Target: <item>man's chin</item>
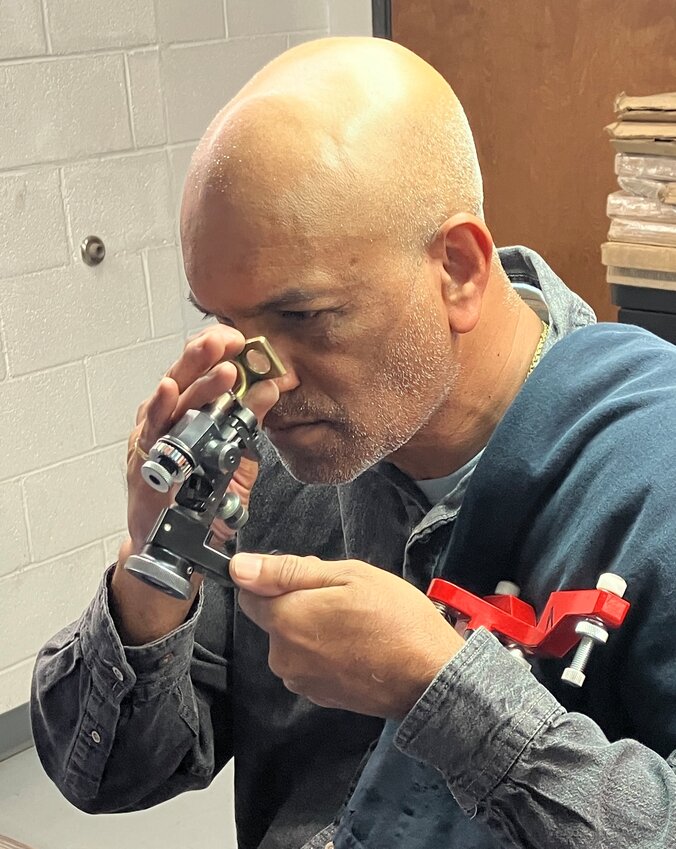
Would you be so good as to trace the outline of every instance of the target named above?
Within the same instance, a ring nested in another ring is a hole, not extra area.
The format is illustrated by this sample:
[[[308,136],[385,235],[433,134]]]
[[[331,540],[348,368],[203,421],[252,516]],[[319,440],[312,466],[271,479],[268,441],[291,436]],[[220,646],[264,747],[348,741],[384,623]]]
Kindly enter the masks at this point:
[[[300,452],[285,450],[272,443],[276,453],[285,469],[294,479],[303,484],[330,485],[346,484],[353,480],[369,467],[367,463],[357,468],[347,468],[344,461],[329,458],[325,455],[318,456],[306,451]]]

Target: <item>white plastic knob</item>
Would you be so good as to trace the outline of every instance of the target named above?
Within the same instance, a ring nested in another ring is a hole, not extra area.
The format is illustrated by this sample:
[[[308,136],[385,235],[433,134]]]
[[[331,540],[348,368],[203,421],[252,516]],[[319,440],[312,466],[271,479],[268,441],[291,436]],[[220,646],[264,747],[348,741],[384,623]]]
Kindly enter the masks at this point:
[[[569,667],[564,670],[561,676],[561,680],[575,687],[582,687],[586,678],[585,674],[579,670]]]
[[[596,587],[597,589],[606,591],[614,594],[622,598],[627,588],[627,582],[620,576],[613,573],[604,573],[599,576]]]
[[[520,597],[520,587],[513,582],[504,580],[499,582],[494,590],[494,594],[497,595]]]

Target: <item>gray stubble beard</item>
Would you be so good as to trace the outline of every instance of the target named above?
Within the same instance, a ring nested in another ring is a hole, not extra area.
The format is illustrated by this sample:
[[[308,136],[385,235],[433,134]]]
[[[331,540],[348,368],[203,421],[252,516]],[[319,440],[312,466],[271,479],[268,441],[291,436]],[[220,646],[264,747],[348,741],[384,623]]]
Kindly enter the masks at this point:
[[[327,446],[328,452],[319,457],[306,456],[310,464],[297,463],[277,452],[283,465],[294,478],[302,483],[334,485],[348,483],[380,461],[385,459],[406,445],[420,430],[424,428],[447,400],[458,380],[459,365],[451,359],[447,347],[447,338],[431,320],[429,314],[419,309],[423,305],[415,304],[413,314],[418,320],[408,327],[409,333],[397,340],[397,352],[391,344],[382,359],[390,368],[385,371],[382,379],[394,402],[399,397],[402,402],[395,411],[392,402],[387,406],[375,395],[367,406],[368,419],[377,427],[368,428],[348,419],[331,425],[334,432],[343,435],[336,446]],[[413,410],[407,417],[413,421],[402,430],[401,410]],[[431,403],[425,388],[430,385],[440,385]],[[411,364],[411,368],[401,368],[398,363]]]

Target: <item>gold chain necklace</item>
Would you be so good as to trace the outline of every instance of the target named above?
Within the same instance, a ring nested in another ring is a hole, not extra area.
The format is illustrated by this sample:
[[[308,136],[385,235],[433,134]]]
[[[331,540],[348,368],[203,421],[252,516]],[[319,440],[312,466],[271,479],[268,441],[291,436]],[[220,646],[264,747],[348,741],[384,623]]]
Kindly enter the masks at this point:
[[[532,359],[526,376],[526,380],[530,375],[538,364],[542,356],[542,352],[549,333],[550,325],[542,320],[542,330]]]

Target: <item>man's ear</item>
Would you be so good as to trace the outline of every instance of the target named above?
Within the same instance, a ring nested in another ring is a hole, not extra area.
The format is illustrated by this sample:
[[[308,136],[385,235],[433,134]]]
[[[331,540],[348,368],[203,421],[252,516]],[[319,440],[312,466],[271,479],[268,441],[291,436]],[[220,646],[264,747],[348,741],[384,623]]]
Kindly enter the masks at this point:
[[[430,256],[439,263],[442,297],[448,313],[450,326],[454,332],[463,333],[471,331],[479,319],[483,297],[490,276],[493,251],[493,242],[490,232],[482,220],[468,213],[458,213],[445,221],[438,229],[429,248]]]

